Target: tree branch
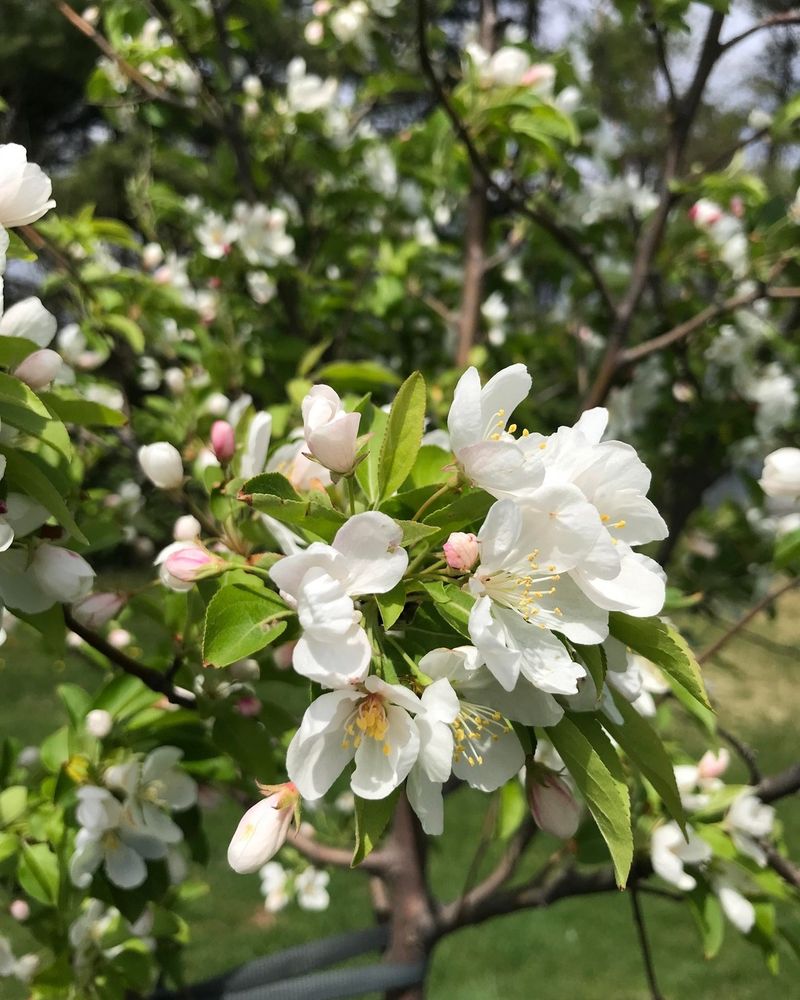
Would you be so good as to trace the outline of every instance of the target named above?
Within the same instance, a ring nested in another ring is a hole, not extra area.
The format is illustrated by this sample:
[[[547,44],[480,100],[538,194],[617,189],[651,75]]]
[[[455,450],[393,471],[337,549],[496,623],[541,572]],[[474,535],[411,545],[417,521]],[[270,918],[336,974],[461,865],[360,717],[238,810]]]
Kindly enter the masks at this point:
[[[67,627],[77,634],[89,645],[126,673],[139,679],[150,689],[165,696],[171,703],[190,709],[196,709],[196,702],[193,696],[183,695],[176,691],[169,676],[155,669],[139,663],[112,645],[104,638],[76,620],[65,606],[64,619]]]
[[[642,0],[641,6],[643,11],[646,26],[652,35],[655,46],[659,67],[668,91],[670,108],[674,110],[677,106],[678,96],[669,65],[665,37],[660,25],[657,20],[652,4],[649,0]]]
[[[768,804],[795,793],[800,789],[800,761],[778,773],[765,778],[756,786],[755,791],[758,797],[764,802]]]
[[[295,848],[306,858],[316,864],[350,869],[352,862],[352,852],[346,849],[324,844],[298,830],[290,833],[286,843]],[[358,866],[358,870],[373,873],[379,873],[386,864],[380,851],[376,851],[367,856]]]
[[[698,663],[702,665],[714,656],[745,626],[761,611],[784,594],[800,583],[800,578],[793,578],[770,592],[763,597],[719,637],[697,656]]]
[[[759,31],[775,27],[800,24],[800,10],[795,9],[783,13],[767,16],[721,44],[721,51],[726,51]]]
[[[664,349],[688,337],[706,324],[721,316],[751,304],[763,298],[782,299],[800,297],[800,289],[778,286],[772,287],[759,287],[748,292],[732,296],[717,304],[712,304],[690,319],[668,331],[634,346],[619,352],[616,359],[616,367],[634,363],[653,353]]]

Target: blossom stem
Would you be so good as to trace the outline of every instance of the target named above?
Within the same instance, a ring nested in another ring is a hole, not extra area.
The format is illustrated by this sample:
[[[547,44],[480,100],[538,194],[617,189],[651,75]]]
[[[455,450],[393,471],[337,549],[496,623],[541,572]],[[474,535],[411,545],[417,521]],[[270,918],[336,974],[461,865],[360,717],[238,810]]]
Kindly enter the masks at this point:
[[[419,520],[423,513],[430,508],[433,503],[449,491],[454,488],[454,482],[451,481],[444,484],[427,499],[420,507],[414,515],[411,520],[415,521]]]
[[[355,514],[355,490],[353,478],[353,474],[347,477],[347,486],[350,512],[351,516]]]

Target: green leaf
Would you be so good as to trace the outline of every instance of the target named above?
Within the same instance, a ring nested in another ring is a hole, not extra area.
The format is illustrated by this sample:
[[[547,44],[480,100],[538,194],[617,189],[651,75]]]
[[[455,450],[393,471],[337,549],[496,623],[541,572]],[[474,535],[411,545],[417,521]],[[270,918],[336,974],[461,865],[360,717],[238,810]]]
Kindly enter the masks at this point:
[[[609,616],[609,626],[612,635],[636,652],[653,662],[666,674],[677,696],[712,732],[715,726],[715,718],[709,702],[697,661],[684,639],[676,629],[656,617],[637,618],[613,611]]]
[[[6,423],[51,445],[69,461],[72,456],[72,449],[67,430],[60,421],[54,418],[42,400],[27,385],[11,375],[0,372],[0,421]]]
[[[776,542],[774,554],[774,561],[776,568],[784,568],[800,559],[800,528],[781,536]]]
[[[265,783],[278,781],[279,776],[275,765],[273,748],[267,731],[256,718],[242,716],[231,711],[215,719],[213,727],[213,741],[216,746],[235,760],[246,774],[250,775]]]
[[[454,584],[447,584],[437,582],[422,584],[429,595],[433,598],[437,612],[459,633],[469,639],[470,635],[468,628],[470,613],[475,602],[475,598],[462,590]]]
[[[605,651],[601,645],[587,645],[573,644],[579,654],[591,677],[599,696],[603,689],[607,668],[607,663]]]
[[[376,595],[376,599],[385,628],[390,629],[396,622],[405,607],[406,593],[405,584],[401,579],[396,586],[386,593]]]
[[[280,620],[294,613],[273,593],[265,589],[259,590],[238,584],[222,587],[210,601],[206,613],[203,643],[203,657],[205,663],[222,668],[267,646],[280,636],[286,628],[286,622]]]
[[[384,499],[396,492],[411,472],[418,454],[424,429],[426,390],[424,379],[419,372],[414,372],[401,386],[392,405],[386,426],[380,451],[378,471],[378,489],[379,501]]]
[[[82,688],[75,684],[62,684],[57,687],[57,692],[66,709],[74,729],[82,729],[91,701],[90,695]]]
[[[356,470],[356,477],[371,503],[376,503],[379,496],[379,470],[381,450],[379,444],[383,439],[388,418],[386,412],[371,404],[365,406],[363,416],[367,418],[366,426],[362,419],[361,431],[370,436],[366,458],[358,466]]]
[[[402,546],[410,546],[437,533],[438,529],[434,526],[425,524],[420,522],[405,520],[395,518],[396,523],[402,528],[403,532]]]
[[[122,412],[92,401],[76,398],[66,398],[58,393],[49,392],[40,394],[40,398],[44,401],[50,410],[65,423],[71,423],[83,426],[104,426],[113,427],[125,425],[127,418]]]
[[[703,943],[704,956],[707,960],[714,958],[718,953],[724,939],[725,923],[723,912],[719,901],[705,880],[698,878],[696,888],[686,894],[687,903],[700,931]]]
[[[15,611],[15,616],[24,621],[40,633],[48,650],[62,656],[65,647],[66,633],[66,626],[64,620],[63,607],[59,604],[55,604],[45,611],[34,614],[19,611]]]
[[[5,455],[7,462],[5,478],[9,485],[22,492],[27,494],[46,508],[77,541],[87,544],[87,540],[76,524],[61,494],[33,457],[24,455],[8,446],[0,445],[0,454]]]
[[[325,540],[330,541],[346,519],[345,515],[331,507],[329,498],[323,493],[301,499],[286,478],[277,473],[266,473],[247,481],[238,495],[239,499],[261,512],[270,515],[282,523],[301,528]]]
[[[633,857],[633,843],[629,793],[617,754],[597,720],[586,715],[568,714],[556,725],[547,729],[546,735],[562,758],[597,824],[610,851],[618,885],[624,887]]]
[[[316,371],[315,381],[323,382],[343,391],[366,392],[376,388],[399,385],[401,380],[398,376],[378,363],[369,361],[359,362],[342,361],[329,364]]]
[[[0,792],[0,826],[5,827],[10,825],[16,821],[24,814],[27,804],[28,792],[25,786],[18,785],[9,787]]]
[[[473,522],[482,521],[491,506],[495,502],[494,498],[480,490],[473,490],[463,494],[451,503],[443,507],[437,508],[425,515],[423,519],[424,523],[437,526],[439,530],[435,536],[431,536],[431,541],[445,540],[453,530],[466,530]]]
[[[529,811],[524,790],[520,782],[515,778],[501,787],[499,794],[499,809],[496,827],[496,834],[499,839],[504,840],[511,836],[518,828]]]
[[[110,680],[95,697],[91,705],[91,709],[102,709],[110,713],[114,719],[118,719],[133,715],[143,709],[151,706],[159,699],[159,695],[146,686],[142,681],[135,677],[128,675],[118,675]]]
[[[33,352],[40,349],[37,344],[25,338],[10,336],[0,336],[0,365],[7,367],[13,367],[18,364]]]
[[[135,353],[139,354],[144,351],[146,342],[142,329],[136,322],[126,316],[106,312],[103,317],[104,325],[123,337],[128,343]]]
[[[384,799],[370,800],[355,796],[355,835],[356,839],[351,867],[358,865],[373,851],[391,818],[400,792],[399,787]]]
[[[685,830],[686,819],[676,782],[672,763],[660,738],[647,720],[623,697],[617,691],[611,691],[614,701],[624,721],[620,726],[605,718],[602,725],[614,738],[631,761],[653,786],[673,819]]]
[[[28,894],[38,901],[48,906],[53,906],[57,903],[60,879],[58,860],[52,849],[46,844],[29,845],[23,842],[21,856],[17,872],[19,883]]]
[[[320,360],[332,343],[332,338],[327,338],[307,350],[303,355],[298,363],[297,374],[300,378],[307,377]]]

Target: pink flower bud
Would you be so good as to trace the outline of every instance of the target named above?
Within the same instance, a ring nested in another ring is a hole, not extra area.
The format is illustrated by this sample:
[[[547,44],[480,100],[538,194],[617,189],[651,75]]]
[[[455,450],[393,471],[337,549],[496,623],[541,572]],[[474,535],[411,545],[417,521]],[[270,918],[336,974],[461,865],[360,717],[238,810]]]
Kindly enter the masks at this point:
[[[539,828],[560,839],[570,839],[578,829],[581,816],[581,806],[566,782],[554,772],[541,765],[532,764],[527,766],[526,777],[526,790],[530,809],[535,822]]]
[[[449,567],[460,570],[469,570],[477,562],[479,555],[479,544],[477,538],[473,533],[453,532],[443,546],[444,555]]]
[[[236,712],[240,715],[246,718],[259,716],[262,706],[261,700],[254,696],[247,695],[240,698],[236,703],[234,707]]]
[[[216,420],[212,426],[211,431],[211,445],[215,455],[219,462],[223,464],[229,462],[235,453],[235,434],[234,429],[228,421],[220,420]]]
[[[164,568],[169,575],[185,583],[193,583],[203,575],[206,570],[220,564],[220,560],[201,546],[192,544],[185,544],[177,547],[167,558],[164,564]]]
[[[722,218],[723,212],[720,206],[714,202],[707,199],[700,199],[692,205],[688,212],[689,219],[699,227],[704,228],[715,224]]]
[[[30,908],[28,903],[23,899],[16,899],[11,902],[9,909],[10,915],[16,920],[20,922],[26,921],[30,915]]]
[[[15,376],[34,390],[42,389],[49,385],[60,371],[63,362],[59,354],[49,349],[42,349],[32,353],[17,366],[14,372]]]
[[[698,763],[697,772],[699,779],[713,779],[721,777],[728,768],[730,761],[730,752],[725,748],[721,748],[716,754],[710,750],[706,751]]]
[[[277,786],[265,786],[262,791],[270,794],[249,809],[241,819],[229,845],[227,855],[229,866],[242,875],[255,872],[274,856],[283,845],[287,836],[292,817],[297,808],[300,796],[292,782]]]
[[[72,608],[72,613],[76,620],[89,628],[95,629],[105,624],[117,615],[127,601],[127,595],[116,592],[101,592],[91,594],[74,604]]]

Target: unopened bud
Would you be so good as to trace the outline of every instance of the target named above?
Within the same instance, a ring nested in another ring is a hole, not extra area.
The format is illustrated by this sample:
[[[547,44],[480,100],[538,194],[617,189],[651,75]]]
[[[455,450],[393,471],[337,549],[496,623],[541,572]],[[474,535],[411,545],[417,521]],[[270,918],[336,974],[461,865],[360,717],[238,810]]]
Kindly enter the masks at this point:
[[[85,727],[88,734],[98,739],[104,739],[110,732],[113,725],[113,719],[111,715],[108,711],[101,709],[96,709],[88,712],[85,721]]]
[[[212,426],[210,435],[212,448],[216,457],[220,463],[228,463],[235,453],[235,434],[234,429],[231,424],[224,420],[216,420]]]
[[[23,899],[16,899],[11,902],[9,909],[10,915],[16,920],[20,922],[26,921],[30,915],[30,905]]]
[[[697,772],[699,779],[715,779],[720,777],[724,774],[728,767],[730,762],[730,752],[723,746],[716,754],[710,750],[706,751],[698,763]]]
[[[247,658],[234,662],[229,668],[229,673],[232,679],[245,682],[258,680],[260,676],[260,668],[258,662],[252,658]]]
[[[59,354],[49,349],[43,349],[34,352],[24,359],[16,368],[14,372],[15,376],[34,390],[42,389],[49,385],[60,371],[63,362]]]
[[[241,819],[229,845],[227,855],[229,865],[236,873],[245,874],[255,872],[274,856],[285,842],[291,821],[299,802],[299,793],[292,782],[277,786],[265,786],[262,790],[268,796],[250,808]]]
[[[581,806],[565,781],[554,772],[544,766],[531,763],[526,768],[526,793],[533,818],[538,827],[558,838],[566,840],[574,836],[579,826],[581,815]]]
[[[173,538],[177,541],[192,541],[199,537],[201,533],[201,523],[192,515],[183,515],[176,520],[173,529]]]
[[[449,567],[460,570],[470,570],[479,558],[479,545],[477,537],[472,533],[452,532],[443,546],[445,558]]]
[[[177,449],[166,441],[140,447],[138,454],[139,463],[143,471],[155,486],[162,489],[175,489],[181,486],[183,479],[183,468],[181,456]]]
[[[125,604],[127,599],[126,595],[116,592],[102,592],[89,595],[72,606],[72,614],[77,621],[89,628],[95,629],[103,625],[116,616]]]
[[[179,547],[168,556],[164,564],[166,572],[172,577],[185,583],[194,582],[202,576],[210,569],[220,565],[221,561],[200,545],[189,544]]]

